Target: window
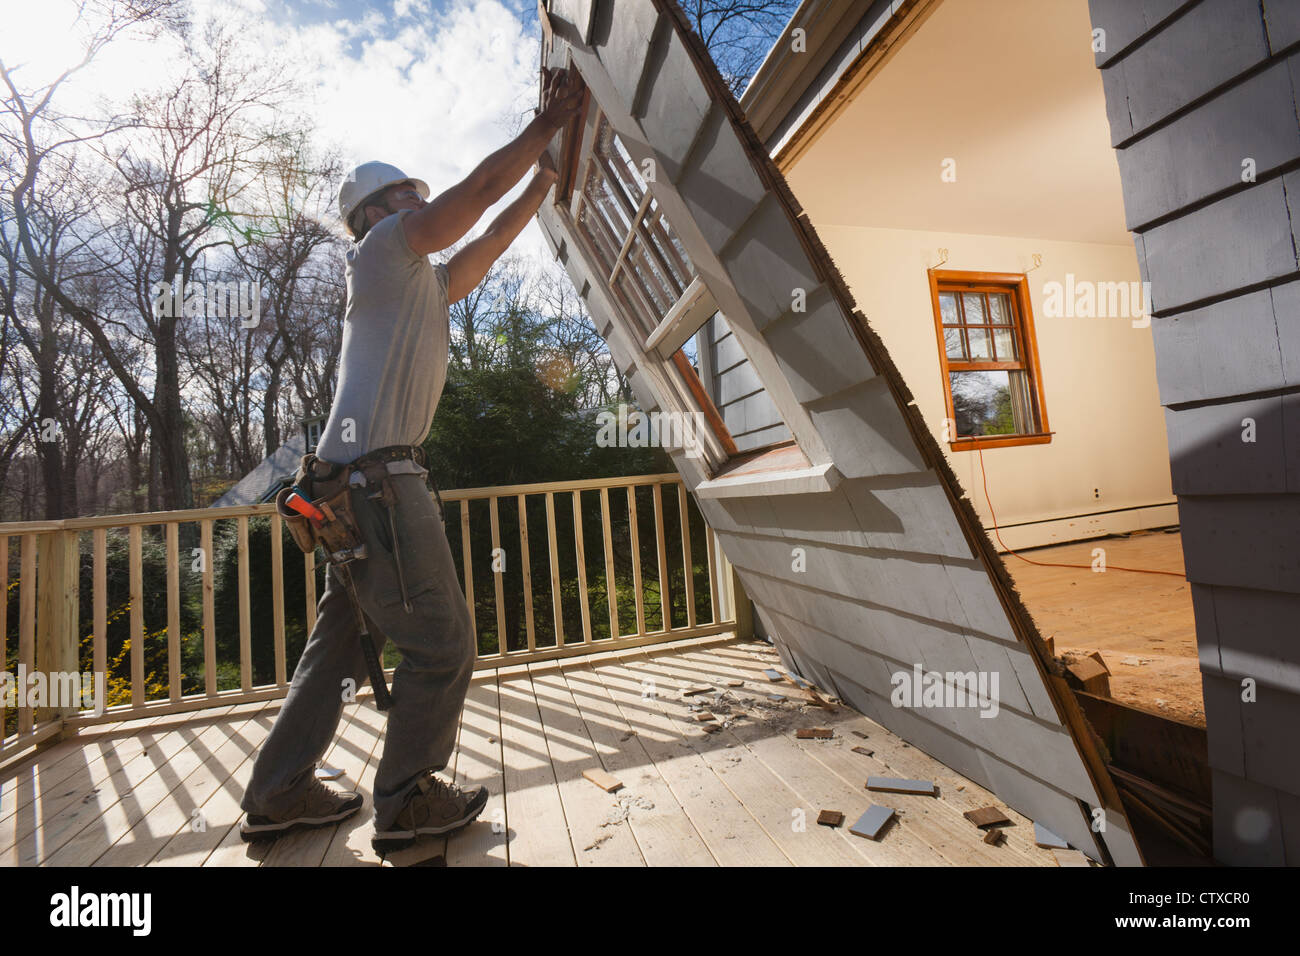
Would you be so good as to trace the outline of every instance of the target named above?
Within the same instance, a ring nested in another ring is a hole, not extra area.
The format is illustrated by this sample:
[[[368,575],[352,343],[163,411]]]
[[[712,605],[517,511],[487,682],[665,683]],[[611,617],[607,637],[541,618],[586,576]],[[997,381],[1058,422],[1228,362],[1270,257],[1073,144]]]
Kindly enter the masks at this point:
[[[697,406],[716,442],[712,457],[720,461],[792,441],[792,436],[724,316],[701,279],[686,250],[649,191],[645,170],[633,160],[603,114],[596,110],[588,136],[590,144],[585,163],[579,170],[571,206],[574,222],[592,260],[605,272],[606,283],[617,303],[638,324],[646,352],[656,352],[673,371],[684,407]]]
[[[1049,442],[1050,438],[1028,294],[1028,281],[1025,275],[930,270],[930,283],[947,411],[946,437],[953,450]]]

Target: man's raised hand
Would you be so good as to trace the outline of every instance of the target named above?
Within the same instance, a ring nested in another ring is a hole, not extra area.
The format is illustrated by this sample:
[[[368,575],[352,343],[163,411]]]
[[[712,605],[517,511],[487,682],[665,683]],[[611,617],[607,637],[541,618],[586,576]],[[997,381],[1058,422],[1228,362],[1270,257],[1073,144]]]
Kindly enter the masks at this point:
[[[568,69],[553,69],[543,68],[543,89],[540,113],[550,123],[557,128],[564,125],[579,108],[583,99],[581,83],[575,71]]]

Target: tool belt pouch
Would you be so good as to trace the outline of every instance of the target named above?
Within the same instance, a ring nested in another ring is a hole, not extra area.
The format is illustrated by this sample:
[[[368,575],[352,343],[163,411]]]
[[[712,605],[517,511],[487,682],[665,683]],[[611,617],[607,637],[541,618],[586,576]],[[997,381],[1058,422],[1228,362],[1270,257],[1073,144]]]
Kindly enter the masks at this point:
[[[317,539],[316,531],[307,517],[291,509],[286,503],[286,499],[293,493],[292,488],[285,487],[278,492],[275,500],[276,510],[287,527],[290,535],[296,544],[306,553],[313,553],[316,547]]]
[[[312,553],[318,545],[326,549],[326,558],[340,551],[357,548],[363,540],[353,511],[351,489],[345,480],[327,480],[313,479],[304,466],[294,480],[297,486],[311,495],[313,505],[325,514],[325,520],[318,525],[288,506],[286,500],[293,492],[293,488],[283,488],[277,495],[275,501],[277,511],[286,524],[293,540],[306,553]]]

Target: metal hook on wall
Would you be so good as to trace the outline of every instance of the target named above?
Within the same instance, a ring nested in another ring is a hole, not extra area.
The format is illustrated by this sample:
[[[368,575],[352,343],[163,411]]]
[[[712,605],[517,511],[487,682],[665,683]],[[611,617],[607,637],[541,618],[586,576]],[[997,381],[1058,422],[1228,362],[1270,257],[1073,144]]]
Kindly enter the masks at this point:
[[[1024,273],[1026,275],[1031,272],[1042,266],[1043,255],[1040,253],[1032,253],[1031,257],[1033,264],[1030,268],[1026,269]]]
[[[929,268],[932,271],[939,268],[947,262],[949,258],[949,249],[941,247],[937,250],[940,257],[939,261],[934,265]]]

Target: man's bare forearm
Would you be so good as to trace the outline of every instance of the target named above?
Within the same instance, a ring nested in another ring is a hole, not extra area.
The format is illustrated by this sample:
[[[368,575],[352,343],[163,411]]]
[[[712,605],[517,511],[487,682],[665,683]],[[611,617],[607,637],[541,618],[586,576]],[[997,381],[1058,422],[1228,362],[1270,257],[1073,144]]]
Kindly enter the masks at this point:
[[[492,265],[508,248],[539,208],[556,179],[554,171],[542,171],[535,175],[522,194],[497,215],[482,236],[469,243],[448,262],[449,285],[448,302],[455,302],[467,295],[480,283]]]
[[[534,163],[553,137],[559,126],[543,113],[533,118],[523,132],[510,143],[489,155],[481,162],[472,175],[482,183],[482,193],[486,207],[494,204],[518,182]]]

